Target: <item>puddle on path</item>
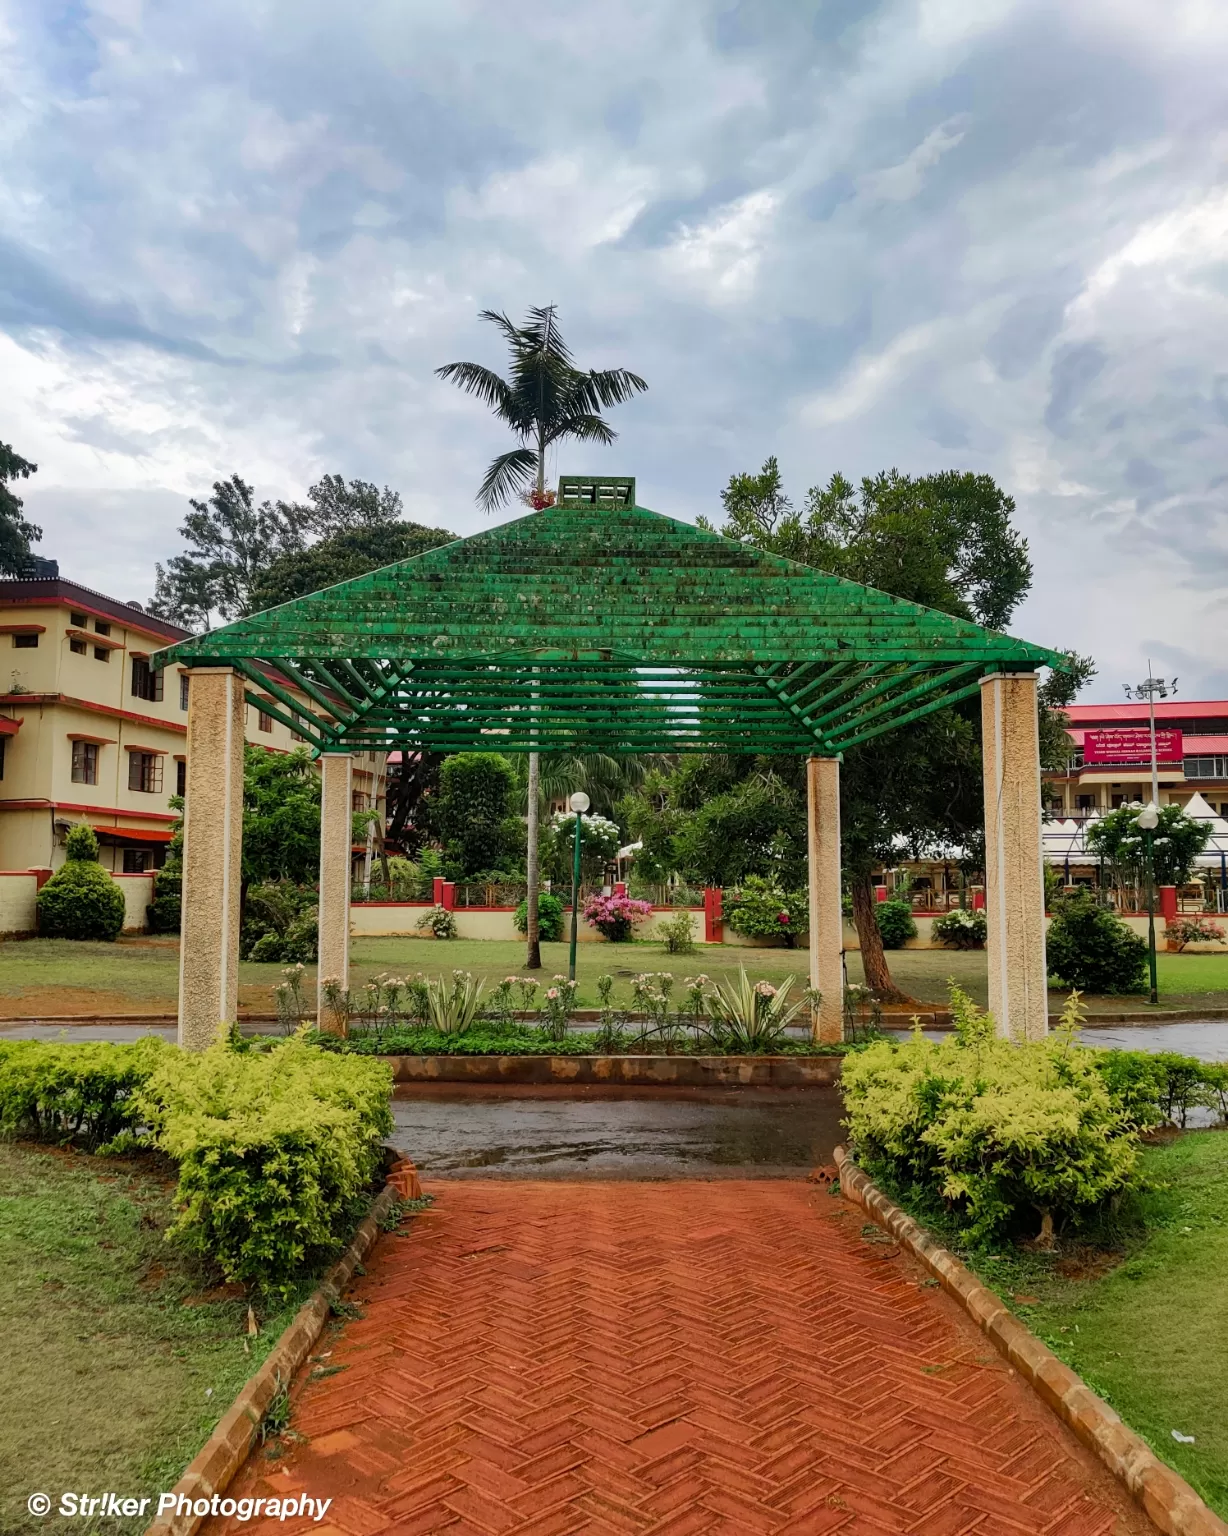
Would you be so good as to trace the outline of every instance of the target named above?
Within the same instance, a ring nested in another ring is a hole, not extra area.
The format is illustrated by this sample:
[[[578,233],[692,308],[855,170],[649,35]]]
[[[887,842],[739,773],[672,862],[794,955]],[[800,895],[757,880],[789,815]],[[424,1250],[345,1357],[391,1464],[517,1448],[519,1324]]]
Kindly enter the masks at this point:
[[[428,1177],[615,1178],[726,1177],[802,1177],[814,1167],[831,1161],[833,1148],[841,1139],[841,1104],[835,1089],[711,1091],[693,1095],[646,1090],[558,1095],[554,1093],[480,1095],[439,1085],[425,1092],[417,1088],[398,1088],[394,1096],[394,1140]]]

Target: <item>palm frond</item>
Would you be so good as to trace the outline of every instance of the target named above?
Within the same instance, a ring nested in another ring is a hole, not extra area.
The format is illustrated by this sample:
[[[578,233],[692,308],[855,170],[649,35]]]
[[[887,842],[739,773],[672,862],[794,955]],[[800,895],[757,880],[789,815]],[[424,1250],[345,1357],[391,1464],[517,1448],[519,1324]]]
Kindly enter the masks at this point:
[[[459,361],[438,367],[435,371],[437,377],[455,383],[467,393],[474,395],[505,419],[510,419],[510,409],[513,404],[513,391],[507,382],[493,371],[477,363]]]
[[[595,441],[607,445],[616,440],[618,433],[600,416],[585,413],[568,415],[551,424],[546,435],[546,442],[551,443],[563,438],[571,437],[581,441]]]
[[[476,497],[478,504],[486,511],[493,511],[504,505],[528,485],[535,477],[537,465],[537,453],[526,447],[519,447],[497,457],[489,465]]]
[[[592,413],[624,402],[637,393],[644,392],[649,388],[645,380],[626,369],[612,369],[579,374],[577,381],[576,405],[579,409]]]

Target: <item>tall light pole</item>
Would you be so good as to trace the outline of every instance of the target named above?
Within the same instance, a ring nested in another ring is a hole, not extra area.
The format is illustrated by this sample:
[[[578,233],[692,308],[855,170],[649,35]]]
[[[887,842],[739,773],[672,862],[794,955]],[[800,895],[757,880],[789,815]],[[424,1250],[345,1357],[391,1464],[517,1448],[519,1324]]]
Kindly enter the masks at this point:
[[[578,928],[578,901],[580,882],[582,842],[582,815],[590,808],[590,799],[582,790],[571,794],[568,804],[575,816],[572,887],[571,897],[572,913],[569,964],[569,979],[574,982],[576,974]]]
[[[1157,965],[1154,914],[1155,904],[1154,857],[1154,836],[1158,821],[1158,809],[1154,801],[1141,810],[1136,823],[1144,835],[1147,888],[1148,928],[1148,953],[1150,988],[1149,1002],[1153,1005],[1158,1004]]]

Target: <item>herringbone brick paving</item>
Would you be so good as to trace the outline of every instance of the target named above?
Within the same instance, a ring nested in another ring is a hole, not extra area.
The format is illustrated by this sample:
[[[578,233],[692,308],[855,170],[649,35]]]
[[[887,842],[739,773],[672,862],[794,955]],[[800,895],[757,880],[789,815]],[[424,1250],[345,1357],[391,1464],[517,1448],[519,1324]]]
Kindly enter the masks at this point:
[[[382,1239],[351,1295],[366,1314],[334,1338],[327,1364],[344,1370],[299,1384],[292,1423],[304,1440],[275,1462],[257,1452],[231,1495],[333,1497],[324,1521],[211,1522],[206,1532],[339,1536],[448,1532],[448,1536],[694,1536],[707,1532],[944,1536],[1101,1536],[1153,1529],[1104,1472],[1043,1408],[966,1319],[897,1248],[865,1241],[858,1212],[798,1181],[657,1182],[456,1182],[434,1186],[439,1202],[402,1237]]]

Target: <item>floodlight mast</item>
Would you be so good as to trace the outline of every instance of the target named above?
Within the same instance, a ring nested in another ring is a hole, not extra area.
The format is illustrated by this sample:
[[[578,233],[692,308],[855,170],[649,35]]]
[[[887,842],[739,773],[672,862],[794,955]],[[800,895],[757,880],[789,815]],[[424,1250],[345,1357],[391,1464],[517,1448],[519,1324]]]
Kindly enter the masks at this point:
[[[1165,699],[1177,692],[1177,678],[1168,679],[1158,678],[1152,675],[1150,660],[1148,666],[1148,676],[1142,684],[1132,686],[1126,683],[1123,687],[1127,698],[1141,702],[1146,700],[1149,710],[1150,758],[1151,764],[1151,804],[1158,809],[1158,769],[1155,712],[1155,698]]]

